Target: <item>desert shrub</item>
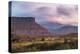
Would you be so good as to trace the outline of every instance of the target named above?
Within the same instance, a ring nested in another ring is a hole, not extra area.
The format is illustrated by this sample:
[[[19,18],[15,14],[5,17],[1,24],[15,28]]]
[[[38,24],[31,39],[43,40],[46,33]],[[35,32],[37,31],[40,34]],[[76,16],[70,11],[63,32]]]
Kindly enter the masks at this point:
[[[58,43],[60,42],[52,43],[46,43],[48,42],[44,43],[46,42],[42,43],[33,43],[29,45],[24,46],[24,45],[21,47],[14,49],[13,48],[13,52],[23,52],[36,51],[40,51],[53,50],[58,50],[71,49],[77,49],[78,47],[78,41],[77,40],[69,42],[67,42],[67,38],[65,42],[66,43]]]
[[[43,39],[42,37],[41,41],[45,41],[44,37]]]

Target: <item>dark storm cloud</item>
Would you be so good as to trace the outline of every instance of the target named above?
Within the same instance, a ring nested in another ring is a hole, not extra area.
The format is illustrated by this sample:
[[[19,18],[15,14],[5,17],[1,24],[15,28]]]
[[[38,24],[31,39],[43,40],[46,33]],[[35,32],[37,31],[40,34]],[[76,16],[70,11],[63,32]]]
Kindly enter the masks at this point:
[[[77,14],[78,10],[78,6],[76,5],[68,6],[70,5],[61,5],[57,7],[57,11],[59,15],[70,16],[73,14]]]
[[[58,7],[57,9],[59,14],[62,15],[64,15],[69,16],[71,12],[69,11],[71,10],[64,8],[66,7]]]

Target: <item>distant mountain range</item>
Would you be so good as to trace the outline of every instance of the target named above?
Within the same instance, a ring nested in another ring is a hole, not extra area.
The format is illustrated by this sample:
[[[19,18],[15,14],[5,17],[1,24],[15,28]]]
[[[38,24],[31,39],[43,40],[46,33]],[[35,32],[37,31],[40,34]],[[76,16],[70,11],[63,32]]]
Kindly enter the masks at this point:
[[[21,34],[34,35],[63,35],[73,33],[78,33],[78,27],[77,26],[65,25],[60,24],[56,23],[44,23],[41,25],[35,22],[35,18],[31,17],[11,17],[11,33],[14,34]],[[44,27],[44,25],[45,25],[45,26]]]
[[[53,30],[50,31],[54,31],[52,32],[58,35],[61,35],[73,33],[78,33],[78,27],[76,26],[72,26],[68,25],[70,26],[66,25],[68,26],[63,26],[57,29]]]
[[[78,26],[66,25],[61,24],[57,23],[46,22],[46,23],[41,24],[42,26],[46,28],[52,33],[55,35],[62,35],[72,33],[78,33]]]

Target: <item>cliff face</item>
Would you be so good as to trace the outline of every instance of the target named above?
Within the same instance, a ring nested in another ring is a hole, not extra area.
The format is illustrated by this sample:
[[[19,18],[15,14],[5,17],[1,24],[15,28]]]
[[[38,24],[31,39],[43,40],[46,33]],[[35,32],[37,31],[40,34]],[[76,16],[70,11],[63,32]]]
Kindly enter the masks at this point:
[[[53,35],[45,28],[44,28],[35,22],[35,18],[31,17],[11,17],[11,32],[12,34],[16,34],[19,35],[17,34],[21,35],[19,34],[24,35],[33,35],[38,36],[45,35],[43,36],[48,35]]]
[[[27,22],[28,23],[35,23],[35,18],[33,17],[11,17],[11,22],[23,23]]]

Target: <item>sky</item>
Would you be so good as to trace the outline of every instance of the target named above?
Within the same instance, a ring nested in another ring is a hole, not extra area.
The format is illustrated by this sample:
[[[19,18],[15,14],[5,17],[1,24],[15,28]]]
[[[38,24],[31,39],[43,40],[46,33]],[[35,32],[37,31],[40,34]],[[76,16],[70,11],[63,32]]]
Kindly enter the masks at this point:
[[[39,3],[33,2],[24,2],[20,1],[22,2],[18,1],[13,1],[12,3],[12,7],[11,16],[22,17],[35,17],[36,22],[39,24],[44,26],[45,27],[49,28],[53,26],[54,28],[54,29],[62,26],[63,25],[68,25],[77,26],[78,22],[78,6],[77,5],[69,4],[62,4],[48,3],[41,3],[37,2]]]

